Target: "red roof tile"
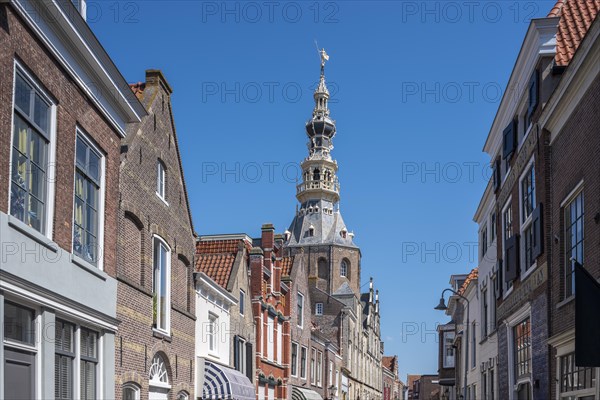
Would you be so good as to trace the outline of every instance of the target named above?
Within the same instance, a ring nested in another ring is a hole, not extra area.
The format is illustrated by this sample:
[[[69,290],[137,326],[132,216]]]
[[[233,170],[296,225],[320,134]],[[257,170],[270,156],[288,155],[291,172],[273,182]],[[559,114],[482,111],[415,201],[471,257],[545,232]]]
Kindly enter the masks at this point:
[[[555,60],[557,65],[561,66],[565,66],[569,64],[588,30],[600,11],[600,0],[558,0],[548,15],[548,17],[560,17],[556,41],[557,45]]]
[[[397,356],[383,356],[382,359],[382,363],[383,367],[393,372],[394,372],[395,366],[395,361]]]
[[[283,257],[281,265],[282,265],[282,276],[288,276],[291,274],[294,258],[293,256],[289,256],[287,257]]]
[[[471,281],[476,280],[478,277],[478,268],[474,268],[469,274],[464,282],[458,291],[459,294],[461,295],[465,292]]]
[[[196,253],[197,259],[195,269],[198,272],[203,272],[223,288],[227,287],[236,257],[239,250],[250,245],[244,241],[237,239],[233,240],[210,240],[198,242],[196,246]]]

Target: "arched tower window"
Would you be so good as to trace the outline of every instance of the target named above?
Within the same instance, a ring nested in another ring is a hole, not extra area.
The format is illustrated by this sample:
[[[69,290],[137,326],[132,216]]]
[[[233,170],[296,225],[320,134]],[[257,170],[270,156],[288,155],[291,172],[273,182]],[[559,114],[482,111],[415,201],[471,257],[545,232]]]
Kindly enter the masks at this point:
[[[315,168],[313,172],[313,180],[315,181],[319,181],[320,179],[320,170],[317,168]]]
[[[349,278],[349,262],[347,259],[343,259],[340,266],[340,276],[343,277]]]

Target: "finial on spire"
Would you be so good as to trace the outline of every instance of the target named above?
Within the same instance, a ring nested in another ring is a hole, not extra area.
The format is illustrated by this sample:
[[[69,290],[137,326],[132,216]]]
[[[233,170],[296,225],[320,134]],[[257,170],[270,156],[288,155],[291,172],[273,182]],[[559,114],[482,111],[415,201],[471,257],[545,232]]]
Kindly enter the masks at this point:
[[[323,48],[318,52],[320,53],[321,61],[321,75],[324,75],[324,69],[326,61],[330,60],[329,59],[329,55],[326,52],[324,48]]]

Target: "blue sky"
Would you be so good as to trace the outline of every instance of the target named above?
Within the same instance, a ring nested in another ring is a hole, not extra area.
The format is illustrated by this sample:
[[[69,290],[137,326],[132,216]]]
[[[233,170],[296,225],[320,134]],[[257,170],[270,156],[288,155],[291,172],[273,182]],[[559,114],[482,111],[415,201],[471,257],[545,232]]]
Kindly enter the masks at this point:
[[[446,322],[443,313],[433,310],[452,273],[465,273],[476,265],[477,228],[472,219],[489,175],[488,157],[481,151],[530,19],[545,16],[554,2],[350,1],[313,2],[111,1],[90,1],[87,9],[90,25],[129,82],[143,81],[146,68],[162,68],[173,89],[174,112],[195,227],[199,234],[244,232],[257,237],[262,223],[272,222],[281,233],[289,226],[295,211],[295,179],[300,161],[307,155],[304,125],[313,108],[312,92],[320,74],[315,40],[330,53],[326,74],[332,97],[330,108],[337,125],[333,154],[340,167],[341,212],[362,251],[362,283],[373,277],[382,302],[382,336],[387,354],[399,354],[401,379],[408,373],[437,373],[436,324]]]

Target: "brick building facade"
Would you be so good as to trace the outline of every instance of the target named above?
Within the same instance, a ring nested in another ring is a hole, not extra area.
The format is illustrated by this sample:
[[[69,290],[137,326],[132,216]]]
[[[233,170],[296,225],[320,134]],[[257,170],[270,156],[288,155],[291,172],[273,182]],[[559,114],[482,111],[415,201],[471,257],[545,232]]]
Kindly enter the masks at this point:
[[[596,279],[600,279],[600,230],[599,225],[600,173],[598,157],[600,149],[600,66],[600,20],[597,16],[600,9],[600,0],[582,3],[568,2],[554,9],[552,13],[560,18],[557,31],[557,49],[554,64],[564,70],[557,86],[541,114],[539,122],[547,168],[545,179],[550,185],[545,198],[546,247],[548,251],[548,262],[551,266],[548,277],[548,306],[553,311],[549,316],[549,332],[550,356],[548,397],[554,399],[569,397],[600,399],[600,369],[580,367],[575,352],[575,298],[578,294],[575,289],[574,276],[575,261],[579,263]],[[573,380],[574,375],[581,379]]]
[[[286,399],[288,395],[288,384],[291,346],[290,337],[290,289],[282,279],[282,238],[276,238],[273,225],[265,223],[262,227],[262,237],[254,241],[250,254],[250,260],[251,282],[250,286],[252,306],[256,329],[256,386],[258,400],[264,400]]]
[[[89,28],[84,18],[71,2],[37,2],[15,0],[0,3],[0,66],[3,78],[0,82],[0,233],[2,253],[0,268],[0,368],[0,397],[20,399],[68,397],[83,398],[105,398],[113,396],[115,339],[118,324],[116,306],[117,236],[120,140],[126,135],[125,124],[141,120],[145,110],[128,88],[127,84]]]
[[[121,144],[119,214],[119,232],[117,274],[117,317],[121,322],[119,329],[116,348],[115,399],[131,398],[176,400],[194,398],[195,322],[195,296],[192,273],[195,250],[195,238],[181,163],[171,103],[172,90],[162,73],[156,70],[147,70],[145,82],[132,85],[132,89],[150,114],[141,121],[128,127],[128,136]]]

